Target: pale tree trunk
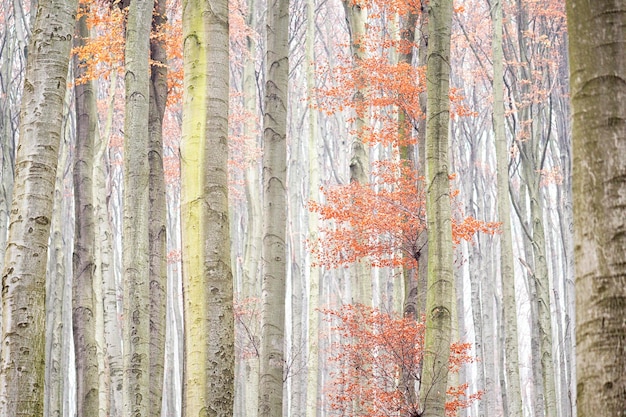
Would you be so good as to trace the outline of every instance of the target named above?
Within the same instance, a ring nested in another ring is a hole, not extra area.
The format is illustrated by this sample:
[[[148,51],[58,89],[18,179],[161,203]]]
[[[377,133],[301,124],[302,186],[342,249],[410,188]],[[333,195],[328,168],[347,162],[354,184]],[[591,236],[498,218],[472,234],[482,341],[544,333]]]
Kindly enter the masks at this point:
[[[263,220],[262,209],[260,165],[255,146],[252,153],[246,160],[245,179],[245,187],[247,206],[247,226],[245,238],[243,270],[243,278],[241,294],[243,300],[257,300],[260,296],[260,288],[261,258]],[[257,50],[256,40],[248,36],[247,41],[248,52],[251,57],[245,61],[243,69],[243,87],[244,107],[248,117],[244,125],[244,136],[250,140],[253,144],[258,146],[258,110],[257,89],[255,69]],[[245,415],[251,416],[258,412],[259,363],[258,349],[259,345],[258,333],[253,332],[246,341],[253,344],[254,353],[241,359],[242,370],[244,374],[242,383],[238,385],[241,393]],[[256,28],[256,19],[255,0],[248,0],[248,12],[247,23],[250,28]]]
[[[306,402],[306,417],[317,417],[319,403],[318,398],[319,376],[319,330],[320,316],[319,307],[321,267],[313,264],[309,258],[308,309],[308,332]],[[309,169],[309,201],[319,202],[319,180],[320,176],[318,154],[318,127],[319,121],[317,109],[310,107],[308,117],[308,147]],[[308,97],[312,98],[315,93],[315,0],[306,0],[307,12],[306,55],[307,70],[306,75]],[[316,214],[309,214],[308,221],[308,238],[311,243],[318,239],[318,218]]]
[[[527,186],[530,210],[530,216],[529,235],[532,245],[533,267],[532,272],[536,287],[536,296],[530,301],[536,304],[538,321],[541,369],[542,373],[545,417],[556,417],[556,390],[553,359],[552,354],[552,335],[550,289],[551,288],[546,257],[543,207],[544,203],[540,183],[540,171],[543,167],[545,151],[547,144],[541,143],[538,128],[542,117],[539,113],[533,120],[533,103],[531,94],[532,74],[534,64],[528,54],[528,47],[525,33],[528,29],[528,11],[521,0],[517,0],[518,16],[517,35],[520,54],[520,61],[525,65],[520,65],[519,76],[524,82],[519,85],[520,95],[518,99],[520,118],[520,128],[516,139],[520,154],[522,169],[522,177]]]
[[[3,289],[2,293],[3,331],[2,349],[0,357],[0,417],[42,416],[44,403],[45,343],[45,299],[47,255],[59,145],[62,134],[62,122],[71,44],[75,24],[76,2],[72,0],[41,0],[39,4],[31,38],[22,99],[20,141],[16,162],[16,168],[6,253],[2,273]]]
[[[498,218],[501,223],[500,248],[500,264],[503,305],[504,336],[506,364],[507,409],[510,417],[522,417],[522,406],[518,356],[517,313],[516,302],[512,240],[511,220],[510,216],[511,210],[509,191],[508,149],[505,129],[504,102],[504,86],[502,38],[502,0],[496,0],[492,5],[493,37],[492,44],[493,66],[493,93],[494,97],[493,120],[497,166],[497,194]]]
[[[95,243],[95,257],[96,267],[94,281],[102,284],[102,294],[104,350],[104,372],[102,384],[102,389],[106,390],[105,398],[100,407],[105,409],[113,416],[120,415],[122,406],[122,387],[123,383],[121,330],[120,313],[118,302],[119,289],[116,279],[113,249],[114,236],[107,202],[111,196],[111,185],[107,177],[110,172],[110,164],[108,158],[108,140],[111,130],[117,78],[116,72],[111,73],[107,115],[102,137],[96,136],[99,140],[93,166],[94,195],[93,199],[97,232]]]
[[[150,417],[157,417],[161,415],[163,391],[165,351],[166,323],[167,264],[165,180],[163,162],[163,121],[167,99],[167,63],[164,37],[151,37],[150,42],[150,58],[152,62],[150,70],[150,86],[148,130],[149,134],[148,154],[149,174],[149,221],[148,232],[149,236],[150,310],[150,404]],[[152,34],[165,30],[164,26],[166,18],[165,0],[155,0],[152,21]]]
[[[259,417],[278,417],[282,415],[283,407],[285,303],[286,281],[286,249],[285,245],[286,223],[286,137],[288,94],[288,79],[289,63],[288,56],[289,0],[274,0],[268,4],[266,35],[267,54],[265,59],[266,75],[264,106],[263,141],[263,209],[264,215],[262,257],[263,264],[262,281],[262,303],[259,396]]]
[[[14,154],[15,150],[14,138],[15,134],[12,121],[12,103],[5,99],[0,102],[0,176],[1,180],[0,185],[0,271],[4,263],[8,225],[12,197],[15,162]],[[0,41],[3,45],[4,50],[0,58],[0,89],[6,97],[11,97],[13,84],[10,80],[17,52],[15,36],[11,36],[9,21],[8,17],[4,17],[3,37]],[[7,15],[11,7],[8,1],[4,0],[2,4]]]
[[[97,123],[96,99],[92,81],[78,82],[75,87],[76,131],[76,142],[73,157],[74,215],[73,286],[72,305],[72,321],[74,342],[77,384],[77,414],[83,416],[97,416],[99,408],[99,393],[98,346],[96,342],[96,300],[94,296],[94,276],[95,268],[94,255],[95,233],[93,194],[93,168],[94,146]],[[89,6],[81,4],[81,16],[77,22],[75,46],[83,46],[89,35],[86,19],[89,12]],[[81,61],[75,55],[74,60],[74,68],[76,79],[84,75],[86,71]]]
[[[124,153],[123,248],[123,273],[124,297],[123,302],[124,332],[123,377],[124,414],[145,417],[151,416],[151,385],[158,382],[150,380],[151,367],[150,330],[151,313],[149,259],[149,164],[148,160],[149,138],[148,124],[150,85],[149,48],[150,26],[154,2],[150,0],[133,0],[128,7],[128,18],[126,30],[125,72],[126,104],[124,131]]]
[[[366,125],[366,110],[368,106],[365,102],[366,86],[359,85],[353,99],[356,104],[357,110],[355,117],[355,128],[356,134],[352,137],[350,161],[349,165],[351,182],[355,181],[361,184],[367,184],[369,180],[369,150],[363,141],[364,129]],[[344,10],[350,38],[350,44],[354,73],[360,72],[361,62],[367,55],[365,48],[361,43],[366,33],[366,24],[367,14],[360,4],[347,0],[342,0]],[[352,266],[351,271],[350,289],[352,293],[351,302],[372,305],[371,269],[366,260],[359,260]],[[362,83],[362,80],[354,80],[358,83]]]
[[[626,236],[624,229],[626,198],[626,125],[624,118],[626,111],[626,32],[626,5],[620,1],[593,2],[570,0],[567,4],[567,15],[570,34],[570,73],[573,114],[573,138],[574,172],[573,180],[576,276],[577,407],[579,416],[624,416],[626,412],[626,363],[624,318],[626,314]]]
[[[183,139],[181,145],[181,208],[185,337],[185,356],[183,378],[183,416],[209,415],[228,416],[233,415],[234,395],[234,348],[233,281],[230,263],[230,248],[227,164],[228,160],[229,46],[228,5],[225,0],[198,1],[188,0],[183,2],[183,34],[184,40],[185,96],[183,106]]]
[[[527,187],[523,182],[520,184],[519,197],[519,206],[516,208],[518,217],[524,231],[522,238],[523,253],[524,257],[519,259],[524,271],[525,282],[530,303],[529,314],[530,312],[530,346],[531,356],[530,361],[532,377],[532,384],[528,384],[530,388],[530,403],[532,407],[532,412],[535,417],[544,417],[544,412],[545,406],[541,362],[539,326],[538,321],[538,308],[537,303],[532,301],[537,300],[537,286],[534,271],[534,264],[530,236],[528,229],[527,197],[526,194]]]
[[[426,209],[428,225],[428,289],[426,303],[426,329],[424,347],[424,361],[420,391],[421,406],[425,417],[443,416],[448,382],[448,366],[453,324],[453,314],[455,298],[451,220],[448,145],[449,108],[450,40],[452,17],[452,0],[432,0],[429,6],[429,34],[427,68],[427,95],[426,160]]]
[[[71,274],[66,274],[66,256],[64,244],[64,227],[71,229],[73,225],[63,221],[63,217],[67,210],[67,206],[71,205],[68,198],[64,198],[65,191],[64,180],[66,172],[72,172],[68,168],[69,152],[68,139],[62,139],[60,146],[58,166],[56,178],[50,236],[50,245],[47,271],[46,294],[46,363],[44,416],[60,417],[69,411],[64,399],[65,392],[68,388],[65,382],[68,372],[63,365],[68,356],[68,348],[71,341],[66,331],[64,331],[66,314],[66,310],[71,309],[71,304],[66,298],[65,285],[67,280],[66,276],[71,278]],[[70,90],[65,93],[68,95]]]

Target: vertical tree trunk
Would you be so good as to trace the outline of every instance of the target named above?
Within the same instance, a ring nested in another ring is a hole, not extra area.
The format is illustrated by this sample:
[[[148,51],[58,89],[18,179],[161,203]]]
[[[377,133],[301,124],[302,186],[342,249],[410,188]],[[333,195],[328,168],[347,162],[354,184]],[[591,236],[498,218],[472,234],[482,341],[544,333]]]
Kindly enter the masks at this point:
[[[46,264],[58,153],[63,124],[62,120],[72,37],[74,33],[76,2],[71,0],[41,0],[39,4],[31,38],[22,99],[20,141],[16,162],[16,168],[6,253],[2,276],[3,287],[2,296],[3,344],[0,356],[0,417],[42,416],[44,403],[45,313]]]
[[[163,121],[167,99],[167,64],[164,35],[166,16],[165,0],[155,0],[152,18],[152,35],[158,35],[150,38],[150,58],[152,62],[150,69],[149,126],[148,162],[149,166],[149,200],[150,206],[148,235],[149,233],[150,309],[150,406],[150,417],[159,417],[161,414],[163,391],[166,325],[167,259],[166,232],[166,207],[165,180],[163,162],[163,142],[162,137]]]
[[[449,106],[450,42],[452,15],[452,0],[431,0],[429,7],[429,37],[426,80],[427,84],[426,171],[426,208],[428,223],[428,288],[426,304],[426,323],[424,363],[420,396],[424,416],[442,416],[444,412],[448,379],[448,365],[452,332],[453,308],[455,297],[453,266],[448,147]]]
[[[320,266],[312,265],[309,259],[308,316],[308,331],[306,405],[306,417],[317,417],[318,408],[319,366],[319,331],[320,315],[319,309],[320,285]],[[319,202],[319,181],[320,175],[319,171],[318,144],[318,110],[309,106],[308,123],[309,189],[308,201]],[[307,0],[306,6],[307,10],[306,55],[307,70],[306,75],[308,97],[313,97],[315,93],[315,4],[315,0]],[[312,242],[317,240],[318,226],[318,216],[310,214],[308,218],[308,239]]]
[[[99,139],[98,146],[94,159],[93,187],[97,234],[95,252],[96,268],[94,280],[102,283],[103,332],[105,356],[104,360],[105,374],[102,389],[107,389],[106,395],[105,408],[112,416],[119,415],[122,411],[123,402],[122,397],[123,374],[122,361],[122,341],[119,299],[120,293],[116,280],[115,265],[113,249],[113,230],[108,203],[111,196],[111,185],[107,177],[110,173],[110,165],[108,157],[108,140],[110,136],[117,79],[116,71],[111,73],[107,117],[104,127],[104,134]]]
[[[233,415],[234,393],[234,347],[233,280],[230,263],[230,246],[228,196],[228,174],[229,46],[228,5],[226,0],[212,0],[208,1],[188,0],[183,2],[183,36],[184,42],[185,94],[183,106],[183,140],[181,146],[181,190],[185,340],[185,355],[183,389],[183,416],[209,415],[228,416]]]
[[[498,217],[501,223],[500,248],[500,264],[503,305],[503,317],[505,333],[504,337],[505,347],[507,386],[507,408],[511,417],[522,417],[522,406],[518,358],[517,315],[514,272],[511,221],[510,216],[508,154],[507,140],[505,131],[503,71],[502,28],[502,0],[495,0],[492,6],[493,36],[492,44],[493,64],[493,93],[494,97],[493,118],[497,167],[497,195]]]
[[[70,199],[64,197],[66,191],[64,181],[66,172],[71,172],[68,166],[69,159],[69,139],[62,139],[60,145],[58,167],[56,176],[53,209],[51,221],[49,257],[47,271],[46,294],[46,363],[44,416],[62,416],[69,412],[64,396],[65,392],[68,388],[66,382],[68,371],[64,366],[64,361],[68,356],[70,339],[67,333],[64,319],[68,317],[66,310],[71,309],[71,300],[66,299],[65,284],[68,276],[71,280],[72,275],[66,273],[66,253],[68,245],[63,245],[65,228],[71,229],[73,225],[63,221]],[[71,92],[67,90],[66,97]]]
[[[148,123],[149,113],[150,79],[149,52],[150,25],[152,18],[153,0],[132,0],[128,8],[128,18],[126,32],[125,72],[126,104],[124,131],[124,220],[123,226],[124,328],[124,414],[145,417],[150,416],[152,385],[159,382],[150,380],[151,366],[150,325],[151,313],[149,256],[150,252],[149,237],[149,163],[148,159],[149,139]]]
[[[369,106],[366,101],[366,88],[363,84],[363,80],[356,79],[357,89],[353,99],[356,107],[355,124],[356,133],[352,139],[350,161],[349,165],[350,173],[350,182],[355,181],[361,184],[369,183],[369,151],[363,139],[367,113]],[[366,33],[366,24],[367,14],[360,3],[349,0],[342,0],[346,21],[348,27],[354,74],[355,78],[360,78],[361,62],[366,56],[365,44],[363,44]],[[351,302],[372,305],[372,282],[371,269],[366,260],[359,260],[351,268],[351,274],[350,289],[352,293]]]
[[[263,216],[262,212],[263,200],[261,193],[260,156],[257,155],[256,146],[260,146],[258,128],[258,107],[256,71],[255,67],[257,51],[256,39],[251,36],[247,36],[247,45],[250,58],[246,60],[242,71],[243,85],[244,107],[248,117],[244,125],[244,136],[252,141],[255,147],[247,162],[245,173],[245,188],[247,204],[247,226],[244,250],[243,278],[241,294],[243,300],[258,300],[261,294],[259,277],[262,272],[261,258],[263,225]],[[258,334],[252,334],[255,353],[241,359],[244,375],[240,386],[242,393],[243,408],[245,415],[253,415],[258,412],[259,364],[258,350],[259,346]],[[250,28],[256,28],[256,0],[248,0],[248,10],[247,23]]]
[[[534,65],[533,57],[529,55],[527,36],[529,22],[527,6],[522,1],[517,0],[518,16],[517,34],[521,63],[519,70],[519,76],[523,82],[519,83],[520,128],[516,138],[520,154],[522,169],[522,177],[527,186],[530,210],[530,224],[528,229],[532,246],[533,268],[532,272],[536,286],[536,297],[531,300],[537,307],[540,353],[539,359],[541,363],[545,412],[546,417],[556,417],[556,390],[552,352],[552,327],[551,320],[550,283],[548,271],[548,261],[546,257],[542,191],[540,187],[540,171],[543,167],[546,144],[542,142],[538,130],[542,122],[540,113],[533,110],[535,104],[533,99],[531,90]]]
[[[579,416],[624,416],[626,412],[626,362],[624,318],[626,314],[626,237],[624,222],[626,215],[626,96],[626,5],[620,1],[593,2],[570,0],[567,4],[568,25],[570,29],[570,73],[573,114],[574,193],[576,281],[577,400]]]
[[[72,304],[72,321],[76,361],[77,411],[78,415],[98,416],[99,407],[99,392],[98,347],[96,340],[96,300],[94,296],[94,276],[95,268],[94,255],[95,231],[93,193],[93,169],[94,145],[97,123],[96,99],[92,81],[79,82],[75,87],[76,137],[75,151],[73,155],[74,215],[73,289]],[[77,22],[75,45],[82,46],[90,35],[86,20],[89,12],[89,5],[81,5],[81,15]],[[74,56],[74,72],[77,80],[86,73],[84,63]]]
[[[274,0],[268,4],[267,30],[266,35],[267,54],[265,62],[266,70],[266,79],[264,103],[264,124],[263,181],[264,215],[262,255],[263,263],[262,296],[262,317],[260,363],[259,417],[281,417],[283,406],[284,338],[286,275],[286,253],[285,244],[286,222],[286,129],[287,119],[289,62],[288,57],[289,0]]]

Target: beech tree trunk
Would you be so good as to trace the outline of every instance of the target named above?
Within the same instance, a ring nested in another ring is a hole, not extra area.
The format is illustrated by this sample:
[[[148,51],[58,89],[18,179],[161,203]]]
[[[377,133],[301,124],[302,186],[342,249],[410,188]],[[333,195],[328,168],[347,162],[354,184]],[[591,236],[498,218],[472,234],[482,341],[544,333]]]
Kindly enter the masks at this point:
[[[124,414],[136,417],[153,417],[155,410],[151,410],[153,386],[163,381],[150,381],[151,365],[150,327],[151,313],[149,219],[149,176],[150,168],[148,158],[149,142],[148,117],[149,119],[150,73],[149,56],[150,28],[154,0],[132,0],[128,8],[128,18],[126,30],[125,72],[126,102],[124,133],[124,179],[123,262],[124,306],[123,310],[124,324],[124,351],[123,358],[124,380]]]
[[[287,150],[286,141],[289,61],[288,53],[289,13],[289,0],[273,0],[268,5],[266,37],[267,52],[265,60],[266,72],[263,130],[263,210],[264,214],[262,260],[263,264],[262,283],[262,319],[260,355],[259,417],[282,417],[283,401],[283,388],[285,361],[284,346],[286,278],[286,248],[285,244],[286,224],[286,170]]]
[[[618,0],[599,2],[571,0],[567,4],[567,14],[570,37],[570,76],[573,113],[573,138],[574,172],[573,178],[576,276],[577,407],[579,417],[626,416],[626,328],[623,321],[626,316],[626,233],[624,221],[626,217],[626,43],[626,4]]]
[[[181,209],[185,337],[184,342],[185,356],[183,376],[183,416],[211,415],[233,416],[234,396],[234,346],[233,277],[231,273],[228,192],[229,45],[228,6],[227,0],[185,0],[183,6],[184,70],[183,139],[181,145]]]
[[[63,130],[63,112],[71,45],[75,24],[76,2],[72,0],[40,0],[30,42],[22,101],[20,139],[17,156],[13,196],[4,265],[2,272],[2,303],[3,337],[0,358],[0,417],[29,416],[42,416],[44,407],[45,337],[45,299],[47,255],[59,145]]]
[[[503,70],[504,60],[502,46],[502,0],[495,0],[492,6],[493,36],[492,44],[493,58],[493,93],[494,97],[493,124],[497,165],[497,198],[498,218],[501,223],[500,248],[500,264],[503,305],[504,336],[506,364],[507,390],[507,408],[510,417],[522,417],[522,409],[521,390],[520,386],[517,325],[517,313],[515,287],[511,222],[511,205],[509,199],[509,155],[505,130]]]
[[[77,414],[83,416],[97,416],[99,409],[99,392],[98,345],[96,341],[96,302],[94,288],[95,259],[94,261],[95,229],[93,193],[93,170],[94,146],[97,124],[96,98],[92,81],[78,82],[75,87],[76,131],[76,142],[73,158],[74,211],[73,295],[72,300],[72,322],[75,348],[77,388]],[[81,16],[77,22],[75,45],[81,47],[89,36],[89,30],[86,23],[89,5],[81,5]],[[74,56],[74,72],[77,79],[85,74],[84,63]]]
[[[152,62],[150,69],[148,132],[149,131],[148,157],[149,171],[149,208],[148,223],[150,290],[150,392],[150,417],[157,417],[161,415],[163,393],[167,303],[166,299],[167,287],[166,197],[163,158],[163,121],[167,99],[167,62],[164,37],[154,37],[150,38],[150,58]],[[166,13],[165,0],[154,0],[154,11],[152,15],[152,34],[165,30]]]
[[[320,285],[321,267],[312,264],[309,258],[308,307],[308,331],[306,405],[306,417],[317,417],[319,405],[318,397],[319,393],[319,338],[320,314],[318,310],[320,303]],[[308,116],[309,196],[309,201],[320,202],[319,185],[320,173],[318,152],[319,148],[318,139],[319,125],[318,110],[310,106]],[[306,71],[307,93],[309,97],[313,97],[315,90],[315,10],[316,0],[307,0],[306,4],[307,12],[306,53],[307,73]],[[312,242],[318,239],[318,220],[317,215],[309,213],[307,238]]]
[[[448,377],[448,366],[452,336],[454,303],[456,297],[454,284],[448,147],[448,129],[450,116],[449,109],[450,41],[452,17],[452,0],[431,0],[429,7],[429,36],[426,79],[427,86],[426,167],[426,208],[428,227],[428,285],[426,304],[426,325],[424,347],[424,355],[420,396],[422,410],[425,417],[438,417],[444,415]]]

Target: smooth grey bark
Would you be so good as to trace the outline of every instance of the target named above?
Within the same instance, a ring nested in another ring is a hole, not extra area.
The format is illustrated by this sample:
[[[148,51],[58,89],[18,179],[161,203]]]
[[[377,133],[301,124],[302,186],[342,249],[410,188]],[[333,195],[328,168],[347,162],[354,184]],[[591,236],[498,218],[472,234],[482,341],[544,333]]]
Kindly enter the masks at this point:
[[[493,91],[494,99],[493,124],[497,166],[497,177],[498,197],[497,202],[498,218],[501,223],[500,248],[500,275],[503,303],[503,326],[505,333],[504,337],[507,390],[507,409],[511,417],[522,417],[522,404],[519,370],[517,319],[517,304],[515,290],[515,280],[512,243],[511,206],[509,199],[509,170],[508,149],[505,128],[504,99],[504,75],[503,71],[504,61],[502,46],[502,0],[495,0],[492,6],[493,36],[492,45],[493,67]]]
[[[166,334],[167,282],[166,199],[163,146],[163,122],[167,100],[168,87],[167,78],[167,61],[164,36],[152,36],[150,40],[150,55],[151,63],[150,70],[148,130],[149,136],[148,153],[149,175],[149,208],[148,223],[150,291],[150,392],[150,417],[157,417],[161,415],[162,407]],[[152,14],[152,35],[165,32],[166,12],[165,0],[154,0],[154,10]]]
[[[63,221],[63,217],[70,211],[72,205],[70,199],[64,197],[67,191],[64,182],[66,174],[71,174],[69,152],[69,139],[66,134],[66,138],[61,141],[58,166],[55,184],[53,211],[51,222],[49,256],[47,270],[46,295],[46,360],[44,416],[63,416],[63,412],[68,412],[69,405],[65,400],[65,395],[69,388],[66,382],[68,371],[66,367],[71,339],[65,328],[71,327],[64,325],[71,314],[67,314],[71,307],[71,302],[68,298],[65,290],[67,278],[71,279],[72,275],[66,273],[66,268],[68,253],[72,248],[64,244],[65,234],[71,234],[73,224]]]
[[[579,416],[626,416],[626,345],[625,341],[626,293],[626,232],[624,224],[626,200],[626,4],[618,0],[599,2],[570,0],[566,3],[569,29],[571,99],[573,114],[573,140],[574,172],[573,179],[576,279],[577,406]]]
[[[147,417],[152,415],[151,405],[152,385],[162,383],[150,380],[151,367],[150,326],[151,313],[149,225],[149,130],[146,122],[149,118],[150,74],[149,58],[150,28],[154,0],[133,0],[128,7],[128,19],[126,25],[125,74],[125,92],[126,100],[124,132],[123,249],[123,283],[124,287],[123,308],[124,325],[123,382],[124,414],[136,417]]]
[[[96,98],[92,80],[78,82],[74,87],[76,120],[76,140],[73,156],[74,216],[73,284],[72,307],[72,320],[77,382],[77,415],[97,416],[99,409],[99,392],[98,345],[96,341],[96,303],[94,287],[95,259],[94,249],[96,236],[95,229],[93,191],[93,166],[95,139],[97,124]],[[77,22],[75,42],[76,47],[83,46],[90,33],[86,23],[89,5],[80,5],[81,15]],[[79,79],[85,75],[85,62],[74,56],[74,78]]]
[[[420,403],[423,417],[440,416],[444,414],[448,381],[448,366],[453,328],[455,296],[453,266],[448,144],[448,131],[450,115],[449,87],[450,65],[450,41],[452,21],[452,0],[433,0],[428,7],[429,27],[429,35],[426,80],[427,84],[426,169],[426,209],[428,229],[428,286],[426,302],[426,323],[422,377],[420,392]]]
[[[72,38],[75,24],[76,2],[72,0],[43,0],[39,2],[30,43],[22,102],[20,136],[16,161],[16,168],[6,253],[2,275],[3,286],[2,297],[3,326],[0,360],[0,417],[42,416],[44,403],[45,341],[45,299],[47,255],[59,145],[62,134],[62,121]]]
[[[286,224],[287,146],[286,142],[289,62],[288,53],[289,11],[289,0],[274,0],[268,4],[266,39],[267,50],[265,61],[266,75],[263,128],[263,207],[264,216],[262,256],[263,267],[262,278],[262,318],[260,356],[259,417],[281,417],[283,412],[283,390],[285,365],[284,344],[286,279],[286,247],[285,242]]]

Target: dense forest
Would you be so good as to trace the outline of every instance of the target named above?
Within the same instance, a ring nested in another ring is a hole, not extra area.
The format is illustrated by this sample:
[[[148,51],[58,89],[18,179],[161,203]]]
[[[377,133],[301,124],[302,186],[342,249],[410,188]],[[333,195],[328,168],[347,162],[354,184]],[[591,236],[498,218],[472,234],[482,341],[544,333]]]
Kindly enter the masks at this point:
[[[615,0],[0,0],[0,266],[2,281],[0,365],[0,416],[101,417],[113,416],[406,417],[626,417],[626,2]]]

